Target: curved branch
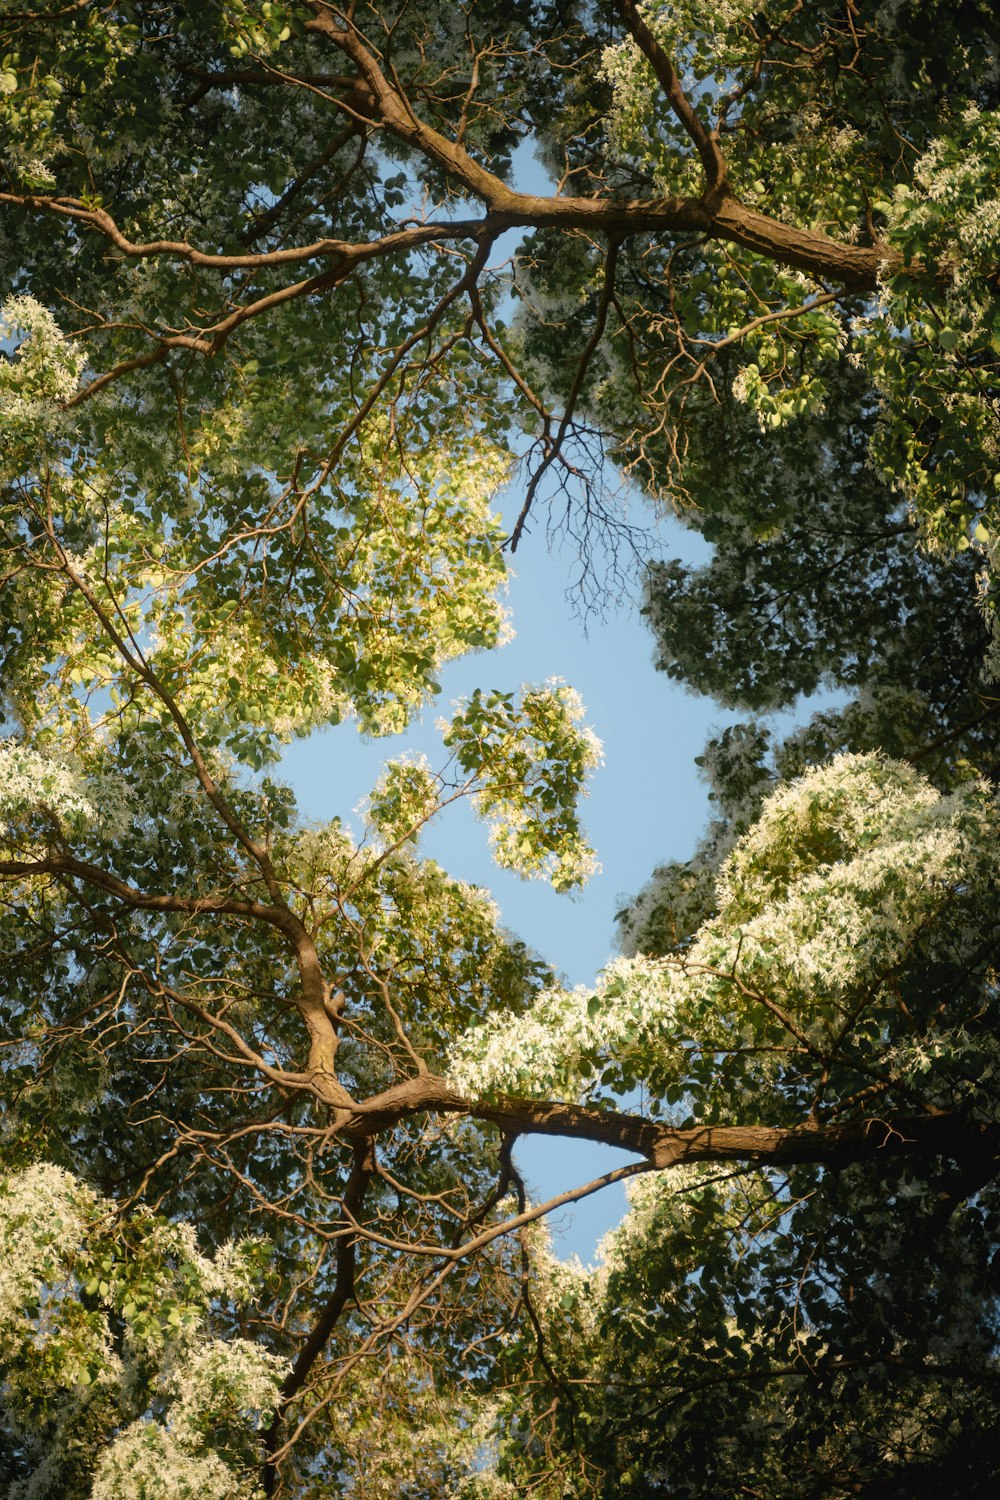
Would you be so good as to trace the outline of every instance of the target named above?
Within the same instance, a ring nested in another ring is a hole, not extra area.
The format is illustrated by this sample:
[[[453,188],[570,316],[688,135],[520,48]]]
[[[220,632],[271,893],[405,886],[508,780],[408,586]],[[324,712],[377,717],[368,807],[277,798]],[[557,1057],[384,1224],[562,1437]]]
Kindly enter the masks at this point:
[[[715,207],[693,198],[666,197],[647,200],[537,195],[517,192],[477,164],[466,151],[424,124],[394,131],[418,147],[487,206],[482,218],[441,221],[402,228],[370,242],[328,238],[284,250],[226,255],[203,252],[185,241],[159,240],[133,243],[106,211],[89,208],[75,200],[0,192],[0,204],[53,214],[101,234],[128,258],[169,257],[222,273],[240,269],[261,269],[334,258],[338,280],[366,261],[407,252],[426,244],[498,236],[508,230],[549,228],[608,234],[621,239],[640,234],[701,234],[746,248],[767,259],[840,284],[849,292],[873,291],[881,274],[891,275],[903,267],[902,255],[885,244],[866,246],[838,242],[820,231],[804,230],[752,210],[729,194]],[[315,277],[280,290],[282,300],[316,290]],[[262,298],[261,312],[272,305]]]
[[[695,146],[704,170],[709,195],[727,193],[728,173],[726,163],[717,139],[708,131],[685,94],[672,62],[643,18],[636,0],[616,0],[616,7],[631,36],[649,63],[674,113]]]
[[[652,66],[670,104],[701,156],[707,187],[701,198],[665,197],[646,200],[533,194],[516,191],[481,163],[459,141],[445,135],[421,118],[394,76],[387,76],[364,36],[348,17],[320,0],[311,0],[305,28],[349,62],[350,73],[287,75],[271,67],[261,70],[261,79],[291,87],[321,76],[352,92],[362,88],[372,116],[360,122],[363,129],[385,130],[411,146],[486,210],[480,217],[405,224],[370,241],[327,236],[303,244],[256,252],[216,253],[179,238],[131,239],[106,207],[88,200],[9,189],[0,193],[0,204],[60,219],[101,237],[126,259],[170,258],[223,276],[327,262],[326,269],[248,299],[203,329],[150,331],[156,347],[146,355],[131,355],[91,381],[69,404],[83,402],[126,373],[165,360],[168,348],[183,348],[212,357],[241,324],[292,300],[332,291],[365,262],[406,255],[423,246],[494,239],[508,229],[552,229],[606,235],[616,242],[639,234],[703,236],[738,246],[775,263],[793,267],[851,294],[873,291],[880,273],[900,271],[903,257],[885,245],[864,246],[841,243],[814,229],[801,229],[751,209],[732,196],[716,134],[709,132],[684,94],[675,69],[641,15],[637,0],[616,0],[619,13]],[[322,94],[329,107],[347,117],[346,130],[304,168],[288,191],[293,194],[360,124],[347,96]],[[270,220],[279,208],[274,204],[265,216]]]
[[[801,230],[746,208],[727,192],[723,159],[693,112],[689,127],[703,135],[711,165],[710,190],[705,199],[668,198],[645,201],[540,196],[516,192],[472,157],[468,151],[421,120],[406,99],[384,75],[357,28],[345,19],[339,24],[322,0],[311,0],[312,17],[305,29],[322,36],[351,60],[371,90],[382,124],[399,138],[408,142],[486,205],[490,229],[563,227],[626,237],[638,233],[675,232],[705,233],[740,245],[770,259],[837,282],[852,290],[872,290],[882,269],[895,270],[902,266],[902,256],[885,245],[866,247],[840,243],[817,231]],[[677,87],[670,102],[680,109],[683,96]],[[621,0],[629,8],[633,0]]]
[[[338,262],[338,271],[343,275],[356,264],[375,257],[409,251],[431,241],[466,237],[481,232],[481,221],[461,221],[416,225],[393,232],[373,241],[350,241],[327,237],[305,245],[270,251],[223,254],[202,251],[185,240],[160,239],[147,241],[132,241],[105,209],[88,205],[78,199],[49,197],[0,191],[0,204],[46,212],[102,234],[123,256],[132,259],[167,257],[222,273],[240,270],[255,270],[298,264],[318,259],[332,259]]]
[[[288,908],[250,900],[214,896],[187,897],[142,891],[99,867],[64,853],[50,853],[39,859],[0,860],[0,878],[30,878],[47,875],[79,880],[115,898],[131,909],[155,912],[171,912],[192,915],[231,915],[262,921],[282,931],[287,929]]]
[[[286,900],[267,848],[254,839],[213,777],[197,739],[179,703],[148,662],[122,615],[124,633],[66,552],[53,529],[51,517],[40,517],[50,542],[68,579],[80,592],[123,661],[166,710],[177,731],[200,787],[225,827],[259,872],[270,898],[271,922],[281,930],[293,951],[299,975],[301,994],[295,1003],[309,1034],[308,1073],[315,1075],[330,1105],[349,1106],[352,1099],[334,1075],[338,1035],[327,1009],[328,989],[314,939]]]
[[[681,1129],[633,1115],[576,1104],[501,1096],[489,1102],[464,1097],[439,1075],[421,1074],[354,1106],[339,1125],[339,1133],[350,1138],[372,1136],[411,1115],[425,1112],[463,1114],[490,1122],[507,1133],[556,1135],[598,1142],[645,1157],[656,1169],[710,1162],[740,1163],[753,1167],[814,1163],[838,1167],[884,1155],[950,1156],[956,1160],[992,1161],[1000,1150],[1000,1125],[989,1125],[948,1114],[895,1117],[866,1116],[833,1122],[809,1122],[791,1126],[743,1125],[705,1125]]]

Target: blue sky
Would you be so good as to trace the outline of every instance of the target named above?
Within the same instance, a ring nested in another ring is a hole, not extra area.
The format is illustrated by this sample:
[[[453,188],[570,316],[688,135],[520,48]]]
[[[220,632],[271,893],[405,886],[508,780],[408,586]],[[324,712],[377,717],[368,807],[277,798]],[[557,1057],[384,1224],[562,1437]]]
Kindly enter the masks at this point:
[[[365,741],[347,724],[291,746],[282,765],[307,818],[325,820],[337,815],[360,828],[354,810],[374,785],[384,759],[405,749],[424,751],[433,767],[446,760],[433,721],[447,704],[477,687],[509,689],[559,676],[581,692],[589,723],[604,743],[605,763],[595,775],[584,810],[586,826],[603,868],[578,897],[559,896],[541,881],[524,882],[492,863],[485,830],[465,804],[445,810],[422,840],[422,851],[440,861],[454,876],[487,887],[500,906],[504,922],[573,984],[589,984],[615,950],[614,919],[623,898],[638,891],[659,861],[690,856],[708,814],[707,796],[693,763],[711,729],[734,718],[668,680],[652,666],[652,638],[634,602],[584,624],[568,591],[574,574],[574,554],[549,548],[542,519],[515,554],[508,602],[516,635],[505,647],[455,662],[441,672],[442,698],[406,736]],[[518,1159],[534,1194],[548,1196],[628,1160],[611,1149],[534,1137],[520,1145]],[[599,1236],[620,1217],[624,1201],[621,1187],[607,1189],[554,1218],[558,1250],[590,1259]],[[705,555],[705,545],[674,520],[664,520],[659,539],[665,551],[692,561]],[[519,489],[501,498],[505,523],[511,525],[521,497]]]
[[[372,789],[384,760],[405,750],[425,752],[433,768],[445,763],[434,720],[449,702],[478,688],[507,690],[559,676],[581,692],[588,721],[604,744],[605,763],[593,780],[584,820],[603,869],[578,897],[558,895],[540,881],[525,882],[493,865],[485,831],[465,804],[448,810],[428,830],[420,846],[454,876],[488,888],[500,907],[504,923],[574,984],[589,984],[615,951],[615,913],[646,881],[657,863],[690,856],[708,816],[707,792],[693,764],[711,730],[737,718],[669,681],[652,666],[653,640],[638,612],[639,580],[632,601],[584,623],[571,590],[580,567],[575,552],[548,545],[543,505],[514,557],[509,599],[515,638],[500,650],[465,658],[442,671],[440,704],[405,736],[364,742],[346,725],[291,746],[283,761],[284,774],[296,791],[304,817],[326,820],[338,815],[359,828],[354,811]],[[618,1151],[535,1136],[521,1143],[516,1157],[536,1197],[547,1197],[581,1184],[629,1159]],[[614,1186],[553,1217],[557,1251],[591,1259],[599,1236],[622,1216],[624,1189]],[[710,549],[676,520],[664,517],[659,526],[656,549],[689,562],[704,560]],[[514,178],[522,192],[552,192],[553,185],[527,142],[514,153]],[[511,532],[523,498],[523,484],[498,497],[506,531]],[[521,231],[511,232],[495,244],[495,264],[515,252]],[[630,502],[635,521],[646,529],[653,524],[649,508],[637,497]]]

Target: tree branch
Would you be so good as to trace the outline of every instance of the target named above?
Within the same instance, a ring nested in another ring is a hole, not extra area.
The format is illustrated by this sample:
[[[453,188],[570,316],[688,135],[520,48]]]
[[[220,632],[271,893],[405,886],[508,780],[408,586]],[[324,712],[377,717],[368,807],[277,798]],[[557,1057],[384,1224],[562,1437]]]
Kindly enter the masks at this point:
[[[525,497],[510,537],[510,549],[512,553],[516,551],[543,476],[548,469],[559,457],[592,359],[603,339],[609,310],[613,299],[620,246],[620,241],[613,239],[609,246],[605,266],[603,287],[593,330],[580,357],[555,438],[548,445],[542,461],[532,475]]]
[[[682,89],[679,78],[671,60],[643,18],[635,0],[615,0],[615,6],[634,41],[649,63],[673,111],[694,144],[705,172],[707,195],[710,199],[728,193],[728,175],[726,163],[717,139],[707,130]]]
[[[333,1289],[281,1387],[280,1400],[273,1419],[264,1434],[265,1462],[262,1475],[262,1488],[265,1496],[272,1496],[279,1476],[274,1460],[285,1410],[303,1386],[310,1370],[323,1351],[336,1325],[354,1294],[357,1234],[347,1233],[338,1240],[335,1255],[335,1276]],[[352,1219],[356,1219],[362,1207],[365,1195],[375,1169],[373,1151],[366,1141],[355,1147],[354,1161],[343,1197],[343,1210]]]
[[[864,1117],[827,1123],[810,1122],[793,1126],[709,1125],[681,1129],[633,1115],[557,1101],[539,1101],[503,1095],[492,1101],[477,1101],[462,1095],[440,1076],[421,1073],[357,1105],[339,1126],[339,1134],[349,1137],[371,1136],[411,1115],[424,1112],[463,1114],[487,1121],[512,1134],[535,1133],[595,1141],[645,1157],[657,1168],[708,1162],[743,1163],[750,1167],[816,1163],[837,1167],[886,1155],[950,1156],[959,1161],[992,1159],[1000,1150],[1000,1125],[988,1125],[947,1114],[900,1117]]]
[[[287,928],[288,908],[250,900],[218,896],[191,897],[145,892],[131,885],[98,866],[78,859],[69,854],[50,852],[40,859],[0,860],[0,878],[32,878],[45,875],[79,880],[110,895],[131,909],[148,911],[171,912],[193,915],[233,915],[264,922],[282,932]]]

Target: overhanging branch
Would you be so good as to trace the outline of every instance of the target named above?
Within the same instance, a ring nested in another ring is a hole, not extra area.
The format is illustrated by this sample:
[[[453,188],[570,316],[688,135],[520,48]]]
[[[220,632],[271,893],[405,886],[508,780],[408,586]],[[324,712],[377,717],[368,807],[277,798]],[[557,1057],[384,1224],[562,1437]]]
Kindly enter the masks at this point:
[[[423,1073],[355,1106],[338,1120],[339,1133],[348,1137],[373,1136],[409,1116],[424,1112],[463,1115],[493,1123],[508,1134],[544,1134],[597,1142],[643,1156],[659,1169],[688,1164],[729,1163],[758,1167],[812,1163],[837,1167],[882,1156],[914,1155],[983,1163],[1000,1154],[1000,1127],[941,1113],[915,1116],[863,1116],[847,1120],[784,1126],[748,1125],[707,1125],[680,1129],[639,1116],[557,1101],[544,1101],[505,1096],[482,1102],[464,1096],[439,1076]]]

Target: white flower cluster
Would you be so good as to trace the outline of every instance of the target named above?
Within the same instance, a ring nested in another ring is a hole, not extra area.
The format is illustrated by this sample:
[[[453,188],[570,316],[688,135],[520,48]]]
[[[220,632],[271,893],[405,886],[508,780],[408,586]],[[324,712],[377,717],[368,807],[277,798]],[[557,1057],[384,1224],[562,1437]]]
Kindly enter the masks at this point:
[[[608,1062],[622,1064],[630,1076],[682,1074],[685,1045],[696,1039],[707,1006],[737,1004],[730,974],[762,988],[802,1016],[805,1025],[822,1004],[850,1004],[902,961],[916,940],[954,962],[975,949],[978,925],[971,917],[963,925],[953,910],[953,897],[988,899],[997,882],[998,814],[995,801],[978,782],[943,798],[911,767],[872,755],[843,755],[780,790],[765,802],[761,817],[727,859],[717,886],[718,916],[707,922],[682,960],[620,959],[606,970],[596,991],[549,989],[524,1017],[493,1017],[463,1036],[453,1054],[452,1077],[457,1088],[469,1093],[515,1093],[579,1099]]]
[[[901,962],[919,934],[956,958],[970,937],[953,921],[939,933],[935,923],[958,888],[989,884],[997,820],[996,805],[979,784],[970,784],[947,798],[940,795],[911,767],[873,755],[844,755],[775,793],[765,804],[761,818],[729,856],[718,885],[719,919],[707,926],[690,959],[724,970],[739,968],[780,992],[784,1001],[807,1012],[822,1001],[841,1001]]]
[[[16,342],[15,357],[0,362],[0,430],[10,439],[33,437],[58,425],[58,408],[75,394],[86,360],[83,351],[62,333],[50,312],[30,295],[9,297],[0,308],[0,340]]]
[[[759,818],[730,855],[718,882],[720,906],[730,910],[753,910],[786,890],[797,875],[831,865],[879,839],[904,837],[921,824],[924,813],[940,802],[940,795],[914,768],[873,755],[842,754],[775,791],[764,804]]]
[[[607,121],[608,140],[611,151],[620,158],[628,155],[634,134],[636,120],[648,107],[649,81],[642,57],[631,38],[605,48],[602,56],[601,75],[612,86],[613,102]]]
[[[18,143],[9,143],[5,153],[5,165],[26,185],[38,189],[51,189],[57,186],[56,178],[49,164],[44,157]],[[0,87],[0,93],[11,92]]]
[[[104,834],[115,835],[129,825],[133,811],[127,790],[117,778],[107,773],[87,774],[74,758],[35,750],[19,742],[0,741],[0,837],[13,831],[4,818],[13,820],[41,808],[70,824],[98,825]]]
[[[171,1409],[171,1424],[180,1433],[189,1433],[195,1439],[207,1412],[212,1412],[219,1399],[220,1392],[224,1392],[227,1406],[235,1412],[251,1412],[265,1416],[272,1414],[277,1403],[280,1385],[288,1372],[288,1362],[241,1338],[226,1342],[215,1340],[198,1344],[179,1361],[166,1378],[165,1383],[176,1399]]]
[[[78,1244],[96,1200],[88,1188],[54,1165],[41,1162],[5,1180],[0,1191],[0,1337],[8,1338],[13,1321],[19,1319],[24,1306],[47,1274],[55,1274],[72,1248]]]
[[[79,817],[90,818],[94,813],[93,805],[83,790],[84,780],[77,767],[31,749],[23,745],[8,742],[0,745],[0,813],[15,814],[45,806],[57,815],[71,819]]]
[[[137,1272],[135,1244],[122,1253],[116,1242],[110,1205],[59,1167],[41,1162],[0,1182],[0,1378],[4,1378],[8,1423],[30,1449],[36,1437],[29,1425],[41,1399],[57,1412],[56,1429],[37,1450],[33,1478],[11,1492],[12,1500],[38,1500],[57,1491],[68,1446],[78,1450],[84,1438],[99,1455],[94,1472],[93,1500],[250,1500],[256,1493],[256,1465],[232,1454],[229,1461],[209,1448],[216,1428],[242,1434],[250,1453],[256,1429],[274,1412],[288,1364],[243,1338],[224,1342],[208,1337],[204,1315],[215,1298],[245,1301],[253,1290],[250,1246],[223,1247],[213,1259],[200,1253],[193,1227],[149,1218],[142,1224],[140,1277],[154,1275],[164,1297],[189,1304],[176,1318],[161,1319],[138,1306],[130,1277]],[[113,1338],[107,1311],[114,1306],[126,1323],[123,1339]],[[83,1291],[102,1305],[80,1306]]]
[[[741,403],[751,403],[755,398],[759,388],[759,371],[757,365],[742,365],[731,383],[731,394],[733,399]]]
[[[933,140],[914,168],[913,186],[897,186],[888,209],[889,233],[903,225],[920,225],[942,242],[936,253],[949,256],[955,287],[963,287],[985,268],[988,274],[995,262],[1000,235],[1000,176],[997,165],[1000,142],[1000,112],[974,109],[966,110],[955,136]],[[986,310],[992,318],[993,302],[989,298]]]
[[[239,1304],[244,1303],[252,1294],[255,1282],[254,1272],[247,1253],[253,1243],[231,1241],[221,1246],[212,1257],[201,1253],[194,1227],[186,1221],[169,1223],[154,1219],[148,1226],[145,1237],[147,1247],[152,1254],[163,1258],[182,1260],[196,1270],[199,1285],[206,1294],[215,1297],[225,1297]]]
[[[590,1270],[575,1255],[564,1260],[556,1256],[547,1244],[533,1247],[532,1260],[535,1273],[533,1299],[539,1312],[561,1318],[562,1311],[572,1299],[576,1320],[585,1330],[593,1328],[599,1311],[599,1299],[593,1295]]]
[[[153,1421],[139,1419],[125,1429],[98,1461],[90,1500],[253,1500],[258,1491],[253,1483],[238,1484],[231,1469],[217,1456],[208,1452],[190,1453],[180,1438]]]
[[[652,1242],[663,1239],[668,1231],[664,1220],[675,1222],[690,1210],[689,1192],[703,1184],[706,1175],[705,1168],[681,1165],[673,1168],[669,1173],[655,1172],[641,1174],[626,1182],[625,1192],[629,1207],[623,1219],[603,1236],[597,1247],[597,1257],[601,1275],[605,1280],[611,1274],[624,1268]]]
[[[543,991],[527,1014],[520,1017],[495,1016],[460,1039],[453,1054],[450,1078],[456,1088],[469,1094],[529,1092],[551,1098],[577,1098],[590,1060],[599,1055],[625,1059],[634,1051],[654,1046],[666,1052],[675,1026],[679,976],[677,969],[667,961],[641,957],[616,959],[603,971],[597,989],[579,986],[570,991],[557,986]]]

